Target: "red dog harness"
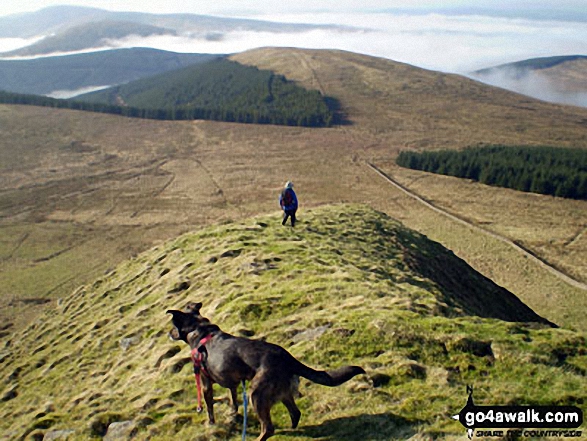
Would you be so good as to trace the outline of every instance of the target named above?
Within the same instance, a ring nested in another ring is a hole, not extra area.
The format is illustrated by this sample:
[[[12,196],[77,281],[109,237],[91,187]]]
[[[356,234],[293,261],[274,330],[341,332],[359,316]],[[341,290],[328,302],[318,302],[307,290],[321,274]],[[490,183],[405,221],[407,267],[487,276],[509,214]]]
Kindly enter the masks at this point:
[[[210,376],[206,371],[205,367],[203,364],[203,355],[201,350],[205,345],[212,337],[212,335],[208,335],[200,340],[198,346],[191,350],[191,357],[194,367],[194,371],[197,390],[197,395],[198,403],[197,412],[201,412],[203,408],[202,407],[202,397],[201,374],[202,371],[208,378]]]

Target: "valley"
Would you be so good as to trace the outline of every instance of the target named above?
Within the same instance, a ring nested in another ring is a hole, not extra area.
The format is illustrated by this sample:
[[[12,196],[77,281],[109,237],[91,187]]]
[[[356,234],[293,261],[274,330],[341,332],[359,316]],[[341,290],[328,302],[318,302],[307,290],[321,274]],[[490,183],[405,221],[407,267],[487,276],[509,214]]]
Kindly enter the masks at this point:
[[[392,166],[394,157],[400,149],[457,148],[482,142],[545,143],[586,148],[587,132],[582,122],[587,112],[535,101],[451,75],[443,75],[384,60],[340,52],[264,49],[234,56],[236,61],[255,62],[261,68],[270,68],[308,87],[321,86],[328,94],[339,98],[352,124],[330,129],[311,129],[204,122],[158,122],[68,111],[2,105],[2,130],[3,227],[7,232],[3,255],[5,296],[59,297],[88,276],[78,270],[63,271],[52,265],[69,258],[98,272],[154,242],[211,222],[276,210],[275,195],[285,180],[292,179],[299,184],[303,207],[347,201],[368,203],[411,225],[434,217],[379,180],[364,164],[368,160],[405,183],[423,181],[427,190],[443,200],[439,205],[469,218],[483,205],[493,208],[496,197],[505,208],[498,213],[516,213],[513,221],[491,219],[494,228],[511,239],[526,241],[533,251],[575,277],[584,274],[584,236],[580,235],[585,202],[542,197],[454,181],[443,177],[418,174]],[[93,242],[60,245],[61,229],[90,237],[106,237],[107,251],[88,259],[76,259],[74,253],[95,250]],[[505,287],[523,284],[526,298],[535,295],[558,297],[536,279],[522,283],[514,272],[498,277]],[[474,250],[462,256],[493,277],[502,271],[489,269],[499,258]],[[49,250],[38,249],[37,240],[21,240],[36,230]],[[520,204],[531,207],[527,217],[516,207]],[[463,191],[476,193],[472,198],[457,197]],[[529,231],[507,225],[528,225]],[[443,242],[451,249],[459,248],[456,243]],[[433,236],[433,230],[421,228],[423,233]],[[543,217],[533,233],[537,216]],[[549,236],[552,231],[560,231],[556,237]],[[570,248],[557,245],[569,242]]]

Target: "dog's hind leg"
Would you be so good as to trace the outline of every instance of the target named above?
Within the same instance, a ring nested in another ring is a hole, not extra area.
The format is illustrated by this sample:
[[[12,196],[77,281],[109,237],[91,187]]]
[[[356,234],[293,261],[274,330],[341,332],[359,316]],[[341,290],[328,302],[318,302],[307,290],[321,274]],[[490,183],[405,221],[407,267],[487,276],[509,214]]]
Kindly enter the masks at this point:
[[[250,395],[258,417],[261,423],[261,432],[259,436],[255,441],[265,441],[273,435],[275,431],[271,418],[270,411],[271,407],[271,403],[266,399],[268,397],[260,396],[254,392]]]
[[[268,378],[264,378],[261,376],[256,376],[251,383],[251,401],[261,425],[261,432],[256,441],[265,441],[274,434],[275,430],[271,418],[270,412],[271,408],[275,402],[275,384]]]
[[[292,424],[292,428],[295,429],[299,422],[301,416],[301,412],[295,403],[294,398],[290,395],[282,400],[282,402],[286,407],[289,413],[291,420]]]
[[[289,389],[286,393],[282,398],[282,402],[286,407],[289,413],[293,429],[297,428],[301,415],[301,413],[297,406],[295,402],[295,397],[301,396],[298,389],[299,387],[299,376],[295,375],[290,378],[289,385]]]

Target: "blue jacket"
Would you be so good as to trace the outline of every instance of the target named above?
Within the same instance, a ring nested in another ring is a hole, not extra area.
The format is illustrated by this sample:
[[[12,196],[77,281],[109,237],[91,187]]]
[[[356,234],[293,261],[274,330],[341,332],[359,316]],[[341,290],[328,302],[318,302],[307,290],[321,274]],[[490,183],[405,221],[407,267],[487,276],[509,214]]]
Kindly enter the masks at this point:
[[[298,202],[297,197],[293,189],[291,188],[285,188],[281,193],[279,197],[279,201],[281,208],[285,211],[290,211],[297,210],[298,206]],[[288,205],[286,205],[284,199],[286,192],[290,192],[291,199],[291,203]]]

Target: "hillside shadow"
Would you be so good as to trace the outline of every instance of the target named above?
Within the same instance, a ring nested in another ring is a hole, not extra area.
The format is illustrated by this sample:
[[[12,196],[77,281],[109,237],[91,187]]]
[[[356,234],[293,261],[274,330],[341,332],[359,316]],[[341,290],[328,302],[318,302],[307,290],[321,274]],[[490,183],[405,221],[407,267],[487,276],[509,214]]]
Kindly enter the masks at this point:
[[[466,262],[437,242],[430,241],[424,236],[403,233],[397,235],[397,239],[403,252],[403,261],[413,272],[434,283],[442,294],[440,300],[448,305],[453,312],[461,311],[467,315],[473,315],[486,318],[494,318],[511,322],[532,322],[539,323],[552,327],[557,327],[557,325],[540,316],[515,295],[506,289],[498,285],[490,279],[477,271]],[[444,311],[445,315],[451,316],[450,311]]]
[[[333,97],[325,96],[324,101],[333,115],[333,122],[332,120],[333,125],[345,125],[343,126],[353,125],[353,122],[349,120],[347,114],[345,113],[339,100]]]
[[[316,438],[322,441],[386,441],[394,439],[408,439],[417,433],[417,422],[411,421],[388,412],[377,414],[365,414],[354,416],[330,419],[320,424],[307,426],[303,425],[303,415],[301,426],[294,430],[287,431],[287,436],[298,437]]]

